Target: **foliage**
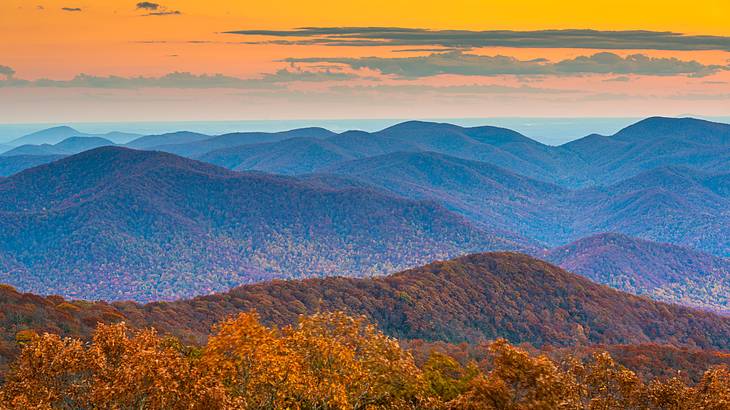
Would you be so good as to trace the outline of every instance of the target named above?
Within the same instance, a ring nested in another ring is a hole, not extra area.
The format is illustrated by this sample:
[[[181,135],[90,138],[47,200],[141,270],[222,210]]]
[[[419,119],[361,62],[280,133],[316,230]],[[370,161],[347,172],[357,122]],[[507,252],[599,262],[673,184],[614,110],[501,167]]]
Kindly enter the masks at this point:
[[[648,296],[656,300],[724,312],[730,311],[730,261],[687,248],[642,240],[619,234],[598,234],[552,250],[547,254],[545,259],[568,270],[585,276],[592,280],[629,293]]]
[[[160,336],[153,329],[133,330],[124,323],[98,326],[90,344],[51,334],[35,335],[23,349],[4,385],[0,386],[0,406],[10,408],[61,409],[387,409],[502,409],[506,410],[539,409],[725,409],[730,403],[730,371],[725,367],[710,368],[697,384],[690,385],[676,378],[642,381],[635,373],[616,363],[607,352],[596,353],[584,360],[572,357],[558,363],[543,354],[533,355],[500,339],[484,347],[484,362],[463,364],[443,353],[433,352],[423,365],[417,366],[412,356],[397,341],[386,336],[363,318],[334,312],[301,317],[297,325],[280,328],[261,325],[257,313],[244,313],[220,323],[207,344],[201,348],[187,347],[174,338]]]

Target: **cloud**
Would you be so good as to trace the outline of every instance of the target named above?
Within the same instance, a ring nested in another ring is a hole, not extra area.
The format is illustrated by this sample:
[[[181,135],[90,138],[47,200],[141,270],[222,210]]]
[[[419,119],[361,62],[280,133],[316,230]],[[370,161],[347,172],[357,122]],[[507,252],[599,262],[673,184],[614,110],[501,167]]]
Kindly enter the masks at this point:
[[[619,76],[617,77],[613,77],[608,79],[602,80],[605,82],[630,82],[631,80],[631,78],[627,76]]]
[[[439,86],[435,85],[421,84],[382,84],[376,85],[334,86],[329,89],[334,92],[349,92],[355,94],[364,93],[391,94],[395,93],[402,94],[410,94],[414,95],[423,94],[460,96],[469,95],[520,95],[529,94],[554,95],[583,93],[585,91],[577,90],[547,88],[524,86],[515,87],[510,86],[487,84],[472,84]]]
[[[644,75],[657,76],[685,75],[693,77],[703,77],[725,70],[730,70],[730,66],[705,65],[696,61],[685,61],[674,58],[655,58],[640,54],[631,55],[624,57],[608,52],[597,53],[590,56],[582,56],[553,63],[545,59],[521,60],[508,56],[485,56],[465,53],[460,51],[453,51],[444,53],[435,53],[425,56],[392,58],[374,57],[352,58],[291,58],[283,60],[292,63],[324,63],[345,65],[355,69],[371,69],[386,75],[392,75],[405,78],[417,78],[448,74],[471,76],[526,75],[567,75],[590,74]]]
[[[350,80],[360,78],[364,78],[355,74],[332,71],[331,69],[317,70],[304,70],[293,68],[295,69],[282,69],[270,74],[265,74],[261,80],[266,82],[275,83],[298,82],[296,81],[307,82],[316,82],[335,81]]]
[[[81,8],[75,7],[65,7],[61,8],[61,10],[69,12],[81,12],[82,10]]]
[[[258,78],[250,78],[246,79],[218,74],[204,74],[198,75],[186,72],[175,72],[159,77],[144,77],[96,76],[84,74],[80,74],[69,80],[38,79],[33,81],[13,78],[9,75],[2,72],[4,66],[0,66],[0,74],[6,74],[7,80],[0,80],[0,88],[5,87],[66,88],[126,89],[155,88],[203,89],[210,88],[249,89],[272,89],[283,88],[284,83],[303,82],[321,82],[346,80],[358,78],[358,75],[324,70],[313,71],[294,69],[282,69],[273,73],[267,73]],[[9,67],[4,67],[10,70],[14,73]]]
[[[157,3],[148,2],[144,1],[146,2],[140,2],[136,4],[136,8],[138,9],[149,10],[158,10],[161,6]]]
[[[40,79],[31,81],[19,79],[11,79],[4,81],[0,81],[0,87],[26,87],[49,88],[91,88],[114,89],[157,88],[259,88],[267,86],[259,81],[244,79],[216,74],[211,75],[205,74],[200,75],[184,72],[175,72],[159,77],[144,77],[96,76],[84,74],[80,74],[69,80],[62,80]]]
[[[178,10],[172,10],[158,3],[145,1],[143,2],[139,2],[135,5],[137,10],[144,10],[148,12],[143,16],[157,16],[178,15],[183,14]]]
[[[174,15],[178,15],[183,14],[178,10],[175,10],[171,11],[167,11],[151,12],[144,15],[146,16],[161,16]]]
[[[0,65],[0,75],[4,75],[7,79],[11,79],[14,75],[16,71],[12,68],[8,66]]]
[[[265,36],[272,39],[251,43],[263,43],[342,46],[409,46],[440,47],[466,49],[484,47],[543,48],[629,49],[642,50],[719,50],[730,51],[730,36],[688,35],[680,33],[636,30],[632,31],[604,31],[575,29],[557,30],[521,31],[502,30],[496,31],[436,30],[390,27],[305,27],[291,30],[242,30],[228,31],[224,33],[248,36]]]

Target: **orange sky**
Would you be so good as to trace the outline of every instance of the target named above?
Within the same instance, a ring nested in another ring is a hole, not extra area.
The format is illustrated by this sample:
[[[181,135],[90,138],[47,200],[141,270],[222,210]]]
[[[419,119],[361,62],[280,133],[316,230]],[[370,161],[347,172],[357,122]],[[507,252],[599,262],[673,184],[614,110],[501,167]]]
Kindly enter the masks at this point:
[[[588,29],[669,31],[698,35],[730,36],[730,3],[726,0],[668,1],[613,0],[549,2],[526,0],[520,2],[490,1],[329,1],[323,0],[250,2],[214,0],[161,0],[157,11],[168,12],[180,11],[180,15],[144,16],[134,0],[3,0],[0,4],[0,66],[13,67],[16,78],[68,80],[80,73],[102,76],[161,76],[174,71],[227,75],[253,79],[288,66],[278,60],[286,58],[379,56],[386,58],[425,55],[429,53],[393,53],[394,47],[344,47],[231,44],[254,39],[220,32],[241,29],[288,29],[305,26],[385,26],[433,29],[486,30]],[[623,99],[632,111],[646,104],[644,111],[660,110],[730,115],[730,70],[699,78],[685,75],[662,76],[630,75],[613,82],[614,74],[534,77],[512,76],[466,76],[450,75],[405,80],[362,69],[358,74],[368,78],[347,85],[411,85],[432,86],[473,85],[530,86],[554,91],[525,95],[522,108],[534,114],[554,115],[564,109],[580,115],[621,114],[621,108],[606,108]],[[137,111],[131,102],[165,100],[180,113],[192,110],[201,90],[61,90],[0,87],[1,121],[37,120],[41,114],[25,113],[45,95],[53,95],[54,105],[43,101],[49,109],[58,108],[65,96],[74,93],[67,115],[78,122],[91,104],[109,104],[109,113],[99,112],[93,119],[139,118],[157,114]],[[279,117],[301,117],[302,113],[327,117],[335,104],[338,116],[371,116],[361,110],[378,101],[378,90],[359,95],[354,91],[327,91],[343,82],[319,84],[285,83],[288,93],[271,94],[212,89],[208,95],[224,96],[226,103],[204,115],[231,119],[259,117],[262,113],[240,109],[253,103],[279,111]],[[408,115],[431,116],[444,111],[438,100],[450,101],[452,113],[494,111],[499,95],[441,95],[431,89],[427,105],[422,92],[410,95],[402,88],[381,92],[383,101],[397,93],[404,103],[422,101],[424,110],[402,110]],[[602,50],[559,48],[514,49],[501,47],[468,51],[480,55],[507,55],[522,60],[541,58],[553,61],[590,55]],[[720,51],[611,50],[620,55],[640,54],[724,66],[730,64],[730,52]],[[582,90],[581,97],[556,94],[555,90]],[[307,91],[319,105],[305,107]],[[520,115],[518,104],[500,115]],[[374,117],[383,115],[383,110],[371,110]],[[306,64],[299,67],[308,70],[321,70]],[[61,9],[78,7],[82,11],[65,11]],[[121,109],[127,101],[131,107]],[[169,117],[175,113],[158,113]],[[341,108],[350,104],[351,110]]]

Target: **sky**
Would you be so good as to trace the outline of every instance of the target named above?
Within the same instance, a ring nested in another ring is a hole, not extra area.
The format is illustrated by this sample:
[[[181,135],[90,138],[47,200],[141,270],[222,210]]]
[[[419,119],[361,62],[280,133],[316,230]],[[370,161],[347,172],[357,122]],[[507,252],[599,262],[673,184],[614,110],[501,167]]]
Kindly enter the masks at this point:
[[[16,0],[0,1],[0,123],[138,121],[184,121],[375,118],[597,117],[637,117],[653,115],[730,116],[730,3],[726,0],[666,1],[449,1],[238,1]]]

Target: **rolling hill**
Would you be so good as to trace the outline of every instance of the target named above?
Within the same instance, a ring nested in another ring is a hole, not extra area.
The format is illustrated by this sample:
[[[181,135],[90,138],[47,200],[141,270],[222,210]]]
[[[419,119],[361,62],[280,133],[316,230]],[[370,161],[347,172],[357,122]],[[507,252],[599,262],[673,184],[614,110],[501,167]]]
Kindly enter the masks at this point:
[[[12,146],[31,145],[56,144],[66,139],[73,137],[99,137],[107,139],[117,144],[126,143],[134,139],[139,137],[139,135],[130,133],[118,132],[110,132],[103,134],[89,134],[81,132],[69,126],[59,126],[42,130],[23,136],[12,141],[7,144]]]
[[[608,187],[574,191],[564,202],[564,208],[573,210],[570,236],[565,237],[568,241],[603,232],[616,232],[657,242],[665,242],[696,249],[721,257],[730,257],[730,216],[726,211],[730,206],[730,197],[726,194],[730,181],[726,174],[709,174],[688,168],[664,167],[650,170]]]
[[[542,241],[543,239],[524,227],[528,224],[547,232],[561,229],[559,225],[562,210],[554,205],[568,191],[558,186],[525,177],[487,163],[462,159],[432,152],[398,152],[347,162],[322,170],[324,172],[359,180],[407,198],[436,201],[478,223],[486,223],[507,231],[522,232]]]
[[[63,158],[63,155],[19,155],[13,156],[6,157],[0,156],[0,176],[9,176],[29,168],[45,164]]]
[[[213,138],[213,136],[194,132],[184,131],[177,131],[179,132],[174,132],[156,135],[148,135],[140,137],[124,145],[127,147],[137,149],[150,149],[158,146],[180,144],[187,144]]]
[[[653,117],[638,122],[620,131],[612,136],[592,135],[566,144],[559,147],[583,161],[576,161],[574,169],[574,179],[582,186],[613,184],[657,167],[672,166],[683,166],[714,172],[730,171],[727,164],[730,159],[730,125],[689,118],[675,118]]]
[[[309,136],[310,141],[275,141],[267,145],[251,146],[241,144],[222,147],[212,150],[208,147],[198,146],[199,159],[236,170],[257,169],[269,172],[291,174],[315,172],[327,167],[334,166],[343,161],[404,151],[430,151],[465,159],[484,161],[541,180],[554,178],[553,174],[562,175],[560,159],[562,153],[510,130],[494,127],[483,127],[465,128],[449,124],[413,121],[393,126],[374,133],[351,131],[336,135]],[[307,167],[291,168],[296,163],[313,164]],[[265,166],[268,158],[277,159],[273,164]]]
[[[726,211],[730,206],[730,174],[712,174],[686,167],[658,167],[609,186],[570,190],[482,162],[465,160],[430,152],[400,152],[345,162],[320,171],[375,186],[410,199],[436,201],[476,223],[489,225],[553,247],[605,232],[617,232],[658,242],[667,242],[704,251],[720,257],[730,257],[730,216]],[[342,179],[345,186],[351,183]]]
[[[76,136],[67,138],[62,141],[55,144],[27,145],[22,145],[12,149],[0,155],[6,157],[23,155],[30,156],[69,155],[79,153],[87,150],[105,146],[111,146],[116,144],[106,138],[96,137],[92,137]]]
[[[171,153],[186,157],[195,158],[212,151],[245,145],[265,143],[269,142],[282,141],[291,138],[303,137],[304,138],[326,138],[336,134],[323,128],[312,127],[274,133],[258,132],[245,132],[225,134],[197,141],[186,143],[181,143],[177,142],[169,144],[164,144],[146,148]]]
[[[225,290],[233,286],[273,277],[294,277],[328,275],[364,275],[383,274],[436,259],[477,251],[500,249],[527,249],[490,230],[474,225],[434,203],[407,200],[370,188],[333,189],[295,179],[256,173],[235,173],[218,167],[164,153],[102,147],[19,173],[0,181],[0,260],[10,267],[0,272],[0,281],[27,291],[91,299],[118,300],[122,299],[151,300],[170,299]]]
[[[155,325],[158,329],[184,336],[204,336],[215,321],[237,311],[256,309],[266,323],[293,323],[300,314],[321,310],[341,310],[370,317],[387,333],[398,338],[469,342],[503,337],[514,343],[528,342],[536,346],[548,344],[559,346],[596,343],[615,344],[654,342],[713,349],[730,349],[730,319],[688,308],[666,304],[616,291],[529,256],[512,253],[490,253],[470,255],[377,278],[330,278],[299,281],[277,281],[240,287],[222,295],[205,296],[186,301],[140,305],[120,303],[115,305],[136,325]]]
[[[547,146],[511,130],[495,127],[461,127],[451,124],[413,121],[402,123],[374,133],[355,131],[334,135],[313,137],[319,139],[326,138],[327,147],[312,147],[314,142],[294,144],[277,140],[261,141],[272,143],[266,146],[245,147],[255,142],[236,141],[223,146],[215,146],[195,143],[177,151],[171,152],[194,157],[233,169],[258,169],[276,173],[314,172],[329,166],[336,166],[342,161],[381,155],[402,151],[430,151],[458,158],[490,163],[521,175],[575,189],[596,186],[608,186],[658,167],[682,166],[714,173],[730,172],[730,125],[688,118],[672,118],[652,117],[627,127],[612,136],[591,135],[557,147]],[[261,168],[267,156],[277,157],[277,164]],[[291,168],[297,162],[316,164],[316,167]],[[335,151],[338,155],[322,156],[322,150]]]
[[[546,259],[568,270],[582,275],[596,282],[605,284],[617,289],[634,294],[645,295],[657,300],[730,313],[730,260],[714,257],[708,254],[681,247],[641,240],[618,234],[599,234],[552,250],[546,255]]]
[[[253,170],[288,175],[306,174],[317,171],[332,164],[363,157],[356,153],[343,149],[327,140],[321,139],[299,137],[301,138],[291,138],[280,142],[246,145],[226,149],[216,150],[199,157],[200,160],[235,170]]]
[[[525,255],[513,253],[488,253],[470,255],[376,278],[352,278],[338,277],[272,282],[242,286],[224,293],[171,302],[159,302],[142,305],[131,302],[106,303],[102,302],[67,301],[57,296],[43,297],[19,293],[11,288],[0,286],[0,305],[6,314],[0,316],[0,358],[12,357],[17,351],[16,334],[23,330],[50,331],[64,335],[86,337],[97,322],[113,322],[124,320],[137,327],[153,326],[162,332],[176,335],[189,343],[202,343],[209,333],[212,324],[232,314],[256,309],[265,323],[283,325],[294,323],[299,315],[319,311],[341,310],[365,315],[388,334],[406,340],[414,339],[449,342],[479,342],[503,336],[514,343],[529,343],[537,347],[564,347],[656,343],[688,349],[730,350],[730,319],[709,313],[654,301],[614,290]]]

